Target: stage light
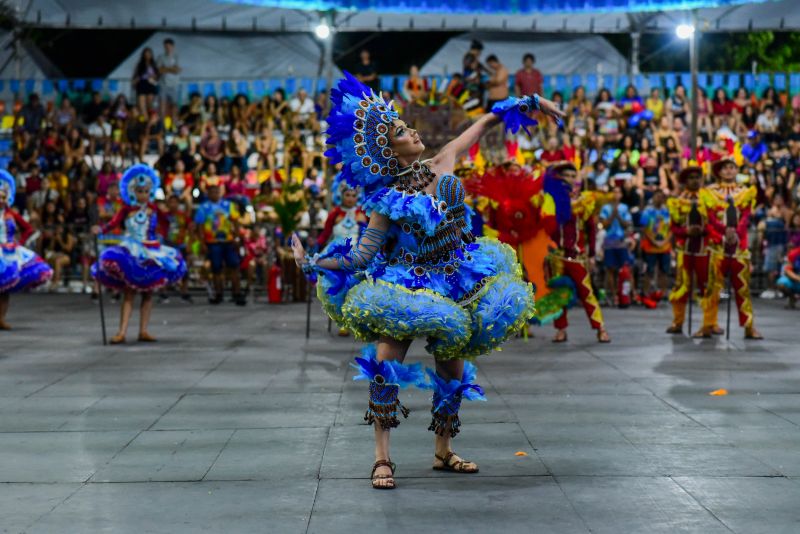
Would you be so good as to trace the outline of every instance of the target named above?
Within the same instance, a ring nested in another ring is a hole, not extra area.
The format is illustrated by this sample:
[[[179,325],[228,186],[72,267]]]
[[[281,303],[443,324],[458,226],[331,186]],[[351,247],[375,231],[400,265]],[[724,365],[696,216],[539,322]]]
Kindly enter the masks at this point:
[[[325,21],[321,21],[314,29],[315,35],[320,39],[327,39],[330,35],[330,28]]]
[[[695,30],[694,26],[690,24],[679,24],[676,28],[676,34],[678,38],[683,39],[688,39],[694,34]]]

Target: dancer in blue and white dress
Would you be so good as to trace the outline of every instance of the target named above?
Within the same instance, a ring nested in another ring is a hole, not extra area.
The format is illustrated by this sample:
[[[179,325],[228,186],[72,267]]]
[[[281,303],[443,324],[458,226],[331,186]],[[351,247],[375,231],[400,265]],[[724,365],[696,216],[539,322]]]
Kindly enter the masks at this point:
[[[165,214],[159,210],[153,201],[160,182],[154,170],[143,164],[137,164],[126,170],[120,181],[121,195],[125,205],[106,225],[93,227],[94,234],[106,233],[115,228],[124,226],[124,234],[118,245],[107,247],[92,268],[91,273],[102,285],[124,292],[124,298],[121,311],[119,332],[109,341],[113,344],[124,343],[136,293],[142,293],[139,341],[151,342],[156,340],[147,330],[152,308],[152,295],[155,290],[180,281],[186,273],[186,264],[177,249],[160,244],[157,228],[169,225]]]
[[[292,239],[296,262],[311,276],[319,278],[318,291],[326,312],[360,339],[375,341],[357,361],[358,378],[370,381],[369,407],[364,419],[375,424],[376,458],[372,471],[372,486],[377,489],[394,489],[394,466],[389,457],[389,430],[399,425],[398,414],[408,414],[397,398],[400,386],[412,385],[433,389],[431,430],[435,432],[434,469],[465,473],[478,472],[477,464],[459,458],[449,444],[460,428],[459,410],[462,399],[484,400],[483,391],[474,381],[477,371],[469,361],[494,349],[534,316],[533,287],[524,281],[513,249],[493,239],[472,237],[463,186],[454,173],[455,160],[501,120],[513,131],[535,124],[528,114],[535,109],[557,118],[562,114],[552,102],[534,95],[502,101],[429,160],[419,161],[425,147],[418,133],[402,121],[391,105],[348,74],[331,93],[332,110],[327,122],[330,164],[343,163],[341,175],[351,186],[362,187],[366,200],[363,207],[371,219],[358,241],[331,248],[324,254],[311,258],[306,255],[299,238]],[[425,338],[437,365],[424,375],[419,366],[402,365],[407,351],[414,338]]]
[[[0,330],[11,330],[5,319],[10,303],[10,294],[38,286],[48,281],[52,276],[53,272],[49,265],[31,250],[17,243],[17,237],[20,242],[25,242],[33,233],[33,229],[12,207],[16,191],[16,182],[14,177],[5,170],[0,170]]]

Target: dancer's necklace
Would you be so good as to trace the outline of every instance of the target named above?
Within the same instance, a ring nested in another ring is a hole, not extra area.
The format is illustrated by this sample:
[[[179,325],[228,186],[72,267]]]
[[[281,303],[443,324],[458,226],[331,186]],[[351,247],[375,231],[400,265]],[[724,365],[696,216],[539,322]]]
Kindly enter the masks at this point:
[[[435,175],[428,166],[427,162],[421,162],[417,160],[409,166],[401,170],[398,174],[398,189],[406,192],[413,193],[419,192],[425,190],[435,179]]]

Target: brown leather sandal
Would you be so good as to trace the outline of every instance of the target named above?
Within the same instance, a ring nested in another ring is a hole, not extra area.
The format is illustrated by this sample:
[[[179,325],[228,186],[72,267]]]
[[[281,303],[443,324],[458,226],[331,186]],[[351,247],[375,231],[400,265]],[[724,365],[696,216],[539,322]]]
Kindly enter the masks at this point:
[[[567,342],[568,338],[568,335],[566,331],[558,331],[552,339],[551,342],[554,343],[562,343]],[[563,332],[563,338],[561,335]]]
[[[451,463],[450,462],[456,455],[453,451],[449,451],[443,458],[435,454],[436,459],[442,462],[441,466],[436,465],[432,466],[434,470],[454,472],[458,473],[471,474],[479,472],[479,468],[476,466],[474,470],[466,467],[467,464],[475,463],[461,459]]]
[[[669,325],[671,326],[666,329],[666,333],[669,334],[681,334],[683,333],[682,328],[683,327],[679,326],[672,324],[674,325]]]
[[[121,344],[125,343],[126,340],[124,335],[122,334],[118,334],[114,336],[109,340],[109,344],[115,345],[116,344]]]
[[[600,343],[610,343],[611,341],[610,337],[607,331],[603,328],[597,330],[597,341]]]
[[[395,464],[389,460],[379,460],[374,463],[371,474],[372,488],[384,490],[389,489],[395,489],[395,482],[393,476],[396,470],[396,464]],[[379,467],[388,467],[391,471],[391,475],[376,475],[375,472]],[[381,485],[375,485],[378,480],[386,480],[388,483]]]

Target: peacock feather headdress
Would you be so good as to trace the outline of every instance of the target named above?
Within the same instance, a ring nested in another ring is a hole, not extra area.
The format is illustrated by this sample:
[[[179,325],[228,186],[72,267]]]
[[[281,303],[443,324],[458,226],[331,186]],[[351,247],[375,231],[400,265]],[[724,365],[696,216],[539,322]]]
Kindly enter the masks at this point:
[[[332,106],[328,120],[329,126],[327,130],[329,148],[325,153],[332,164],[342,163],[341,178],[353,187],[361,187],[367,193],[376,187],[388,184],[399,170],[399,164],[389,144],[389,132],[392,124],[399,116],[392,103],[385,100],[345,71],[345,76],[331,92],[331,100]]]

